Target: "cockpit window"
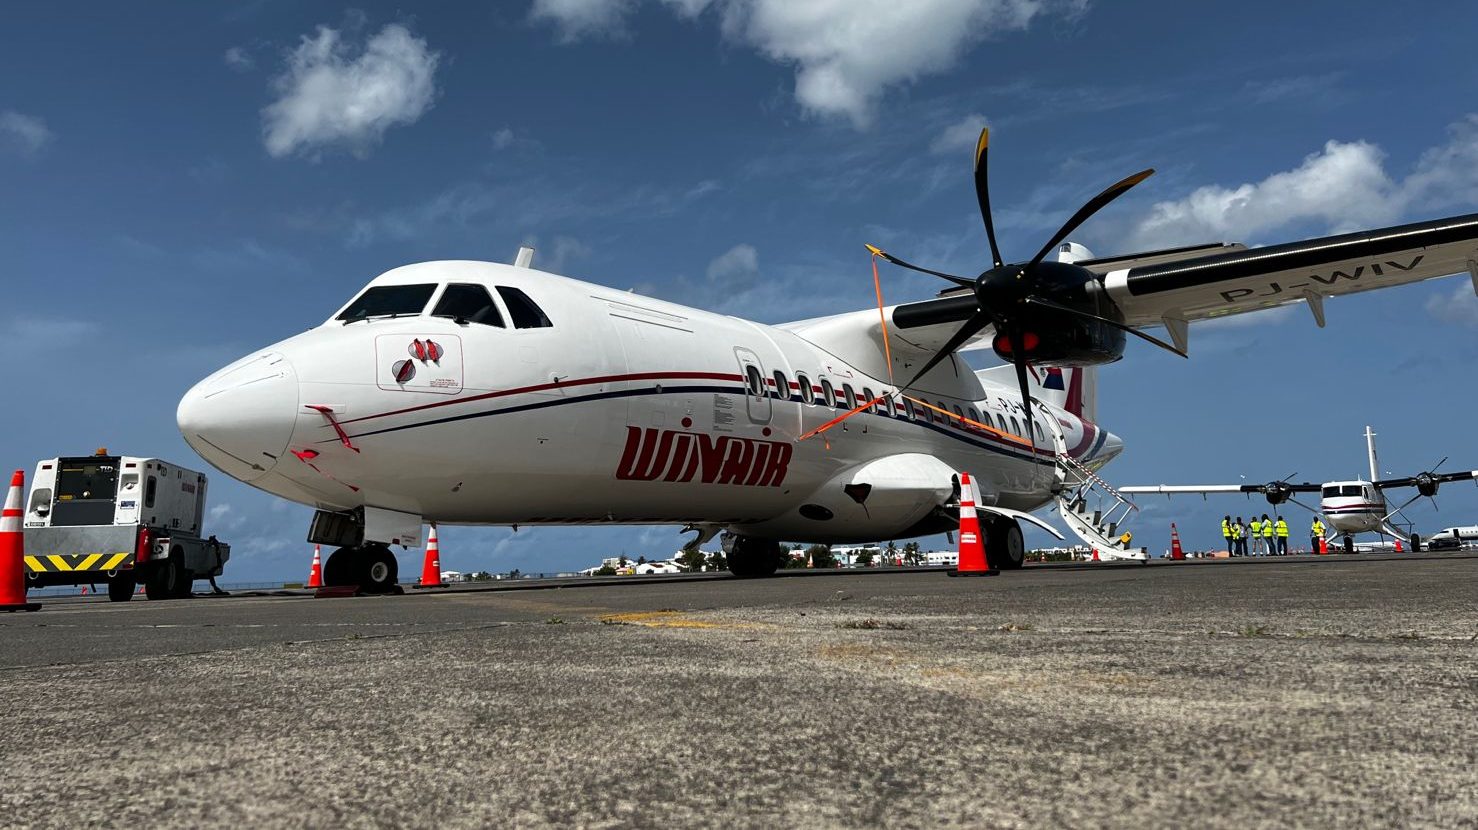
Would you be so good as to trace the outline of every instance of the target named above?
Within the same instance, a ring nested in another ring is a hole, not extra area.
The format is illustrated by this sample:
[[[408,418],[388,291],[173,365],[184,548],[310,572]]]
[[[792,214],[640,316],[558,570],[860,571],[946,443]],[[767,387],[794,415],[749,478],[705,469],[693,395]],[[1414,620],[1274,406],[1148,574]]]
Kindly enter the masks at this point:
[[[502,328],[505,324],[490,294],[481,284],[452,284],[447,286],[431,315],[438,317],[448,317],[460,322],[478,323]]]
[[[419,315],[425,308],[436,288],[436,284],[412,284],[408,285],[382,285],[369,288],[350,304],[336,319],[348,322],[374,317],[405,316]]]
[[[498,286],[497,290],[507,307],[513,323],[516,328],[528,328],[551,327],[552,323],[538,306],[523,292],[517,288],[506,286]]]

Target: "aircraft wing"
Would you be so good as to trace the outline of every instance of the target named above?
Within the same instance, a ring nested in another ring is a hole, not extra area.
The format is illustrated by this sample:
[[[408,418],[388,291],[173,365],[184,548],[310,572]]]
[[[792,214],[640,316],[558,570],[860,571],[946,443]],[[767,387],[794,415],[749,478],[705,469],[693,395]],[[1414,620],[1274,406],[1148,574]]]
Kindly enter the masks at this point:
[[[1374,482],[1374,486],[1381,490],[1397,488],[1421,486],[1428,483],[1440,484],[1455,481],[1478,480],[1478,471],[1463,471],[1443,474],[1425,474],[1421,476],[1406,477],[1382,480]]]
[[[1468,272],[1478,292],[1478,213],[1450,218],[1251,249],[1229,251],[1145,264],[1130,263],[1102,272],[1103,287],[1125,315],[1125,322],[1137,327],[1164,325],[1183,348],[1187,323],[1275,307],[1294,302],[1308,302],[1319,325],[1323,325],[1323,299]]]
[[[1282,490],[1290,493],[1303,492],[1320,492],[1322,486],[1318,484],[1274,482],[1270,484],[1214,485],[1143,485],[1118,487],[1118,491],[1129,494],[1160,494],[1164,495],[1240,493],[1251,494],[1266,494],[1271,490]]]

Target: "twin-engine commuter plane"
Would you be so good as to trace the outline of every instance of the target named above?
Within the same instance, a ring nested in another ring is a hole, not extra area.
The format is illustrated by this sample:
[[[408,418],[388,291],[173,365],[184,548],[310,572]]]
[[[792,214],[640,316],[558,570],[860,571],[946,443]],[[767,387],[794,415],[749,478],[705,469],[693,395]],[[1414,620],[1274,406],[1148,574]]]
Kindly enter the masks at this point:
[[[464,261],[421,262],[382,273],[318,327],[253,353],[201,381],[181,400],[176,419],[187,442],[216,468],[260,489],[317,508],[308,539],[337,548],[324,568],[327,583],[390,591],[398,574],[390,545],[419,546],[423,523],[503,525],[670,524],[696,531],[701,542],[723,531],[730,569],[738,576],[769,575],[777,568],[779,541],[848,543],[931,534],[955,528],[960,470],[977,479],[988,554],[996,567],[1019,568],[1024,552],[1020,523],[1055,499],[1074,532],[1095,546],[1112,547],[1112,529],[1082,518],[1082,494],[1105,485],[1095,472],[1121,452],[1122,442],[1096,422],[1094,366],[1120,360],[1128,333],[1184,355],[1190,322],[1307,301],[1322,325],[1324,298],[1470,271],[1478,284],[1478,215],[1255,249],[1216,244],[1096,260],[1066,239],[1083,221],[1152,172],[1127,177],[1090,201],[1029,260],[1003,261],[993,234],[986,178],[987,132],[975,149],[974,182],[993,260],[979,276],[966,279],[914,266],[873,247],[874,257],[943,278],[961,289],[933,299],[778,325],[754,323],[533,270],[524,251],[515,265]],[[986,339],[1010,365],[972,372],[955,352]],[[1174,346],[1139,330],[1166,326]]]
[[[1202,494],[1226,493],[1261,494],[1275,507],[1289,501],[1327,520],[1326,537],[1342,536],[1346,553],[1355,552],[1354,535],[1365,533],[1376,533],[1394,539],[1408,538],[1408,534],[1393,524],[1393,519],[1419,498],[1434,498],[1443,482],[1478,480],[1478,471],[1436,472],[1448,460],[1444,458],[1432,469],[1413,476],[1381,479],[1373,429],[1368,425],[1365,430],[1370,478],[1314,483],[1291,483],[1292,475],[1263,484],[1221,485],[1155,485],[1122,487],[1122,492],[1129,494]],[[1394,510],[1388,507],[1384,494],[1387,489],[1416,488],[1416,493]],[[1319,493],[1321,497],[1317,511],[1294,497],[1295,493]],[[1411,534],[1408,540],[1413,551],[1420,549],[1421,541],[1419,535]]]

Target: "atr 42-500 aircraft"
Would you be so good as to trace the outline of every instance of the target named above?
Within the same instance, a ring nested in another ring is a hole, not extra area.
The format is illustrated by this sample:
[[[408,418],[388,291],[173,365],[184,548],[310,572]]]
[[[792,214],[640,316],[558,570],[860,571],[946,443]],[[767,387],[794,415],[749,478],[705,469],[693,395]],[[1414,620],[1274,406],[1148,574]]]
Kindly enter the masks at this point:
[[[758,324],[533,270],[526,252],[515,265],[462,261],[422,262],[383,273],[322,325],[251,354],[202,381],[182,398],[176,418],[187,443],[221,471],[268,492],[317,508],[308,538],[337,548],[324,568],[327,583],[389,591],[397,575],[389,545],[419,546],[423,522],[500,525],[601,523],[682,525],[705,541],[723,530],[731,571],[740,576],[769,575],[777,568],[779,540],[843,543],[916,536],[954,529],[960,470],[976,476],[991,563],[1018,568],[1025,553],[1019,524],[1054,499],[1073,532],[1105,550],[1115,546],[1113,523],[1084,507],[1087,491],[1108,489],[1094,472],[1121,452],[1121,441],[1096,423],[1092,367],[1121,359],[1127,333],[1185,355],[1189,322],[1305,301],[1322,326],[1324,298],[1469,271],[1478,283],[1478,215],[1253,249],[1224,243],[1095,260],[1065,239],[1088,217],[1151,174],[1148,170],[1122,180],[1088,202],[1029,260],[1005,263],[996,244],[989,210],[984,130],[974,154],[974,181],[993,263],[971,280],[918,267],[871,247],[875,257],[950,281],[956,288],[935,299],[882,307],[847,314],[780,325]],[[955,352],[986,341],[1011,365],[975,372]],[[1174,346],[1139,331],[1164,325]]]
[[[1354,535],[1365,533],[1376,533],[1398,540],[1409,536],[1391,522],[1418,498],[1434,498],[1443,482],[1478,480],[1478,471],[1436,472],[1448,461],[1445,457],[1432,469],[1413,476],[1380,479],[1373,429],[1367,425],[1365,432],[1370,478],[1314,483],[1291,483],[1294,474],[1263,484],[1219,485],[1155,485],[1122,487],[1121,492],[1128,494],[1154,493],[1163,495],[1228,493],[1261,494],[1275,507],[1289,501],[1328,520],[1327,537],[1342,536],[1345,551],[1352,554],[1355,550]],[[1416,493],[1395,509],[1389,509],[1384,494],[1387,489],[1416,488]],[[1320,507],[1316,510],[1293,497],[1297,493],[1321,493]],[[1419,550],[1421,542],[1419,535],[1411,534],[1408,539],[1412,549]]]

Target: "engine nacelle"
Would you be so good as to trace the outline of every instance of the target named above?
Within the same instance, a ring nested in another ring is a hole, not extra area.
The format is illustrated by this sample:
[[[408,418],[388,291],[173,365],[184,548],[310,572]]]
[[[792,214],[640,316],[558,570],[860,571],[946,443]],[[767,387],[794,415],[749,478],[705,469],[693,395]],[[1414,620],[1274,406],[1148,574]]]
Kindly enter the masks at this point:
[[[1019,345],[1001,333],[991,343],[998,356],[1011,362],[1017,349],[1023,350],[1030,363],[1066,367],[1101,365],[1119,360],[1125,350],[1126,336],[1122,330],[1097,321],[1072,315],[1045,306],[1027,306],[1015,316],[1023,333]],[[1077,310],[1113,320],[1122,320],[1122,314],[1105,293],[1091,272],[1071,263],[1041,262],[1035,269],[1037,292],[1045,298]]]

